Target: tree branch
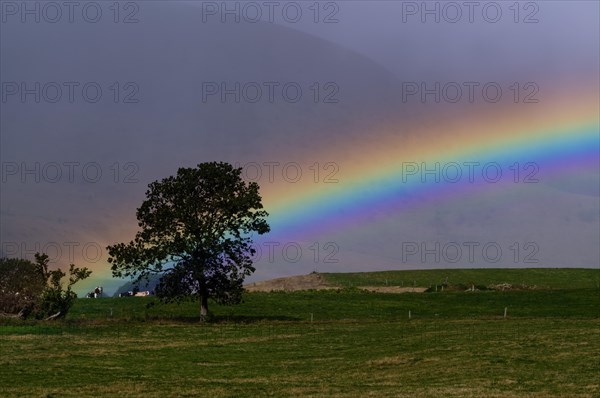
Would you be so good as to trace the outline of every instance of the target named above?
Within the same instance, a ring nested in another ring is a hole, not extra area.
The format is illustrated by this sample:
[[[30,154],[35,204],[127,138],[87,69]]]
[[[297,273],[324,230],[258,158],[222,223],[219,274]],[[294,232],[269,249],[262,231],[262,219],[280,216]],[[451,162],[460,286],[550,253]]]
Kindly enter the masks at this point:
[[[54,319],[60,316],[61,315],[61,311],[57,312],[57,313],[50,316],[44,319],[46,321]]]

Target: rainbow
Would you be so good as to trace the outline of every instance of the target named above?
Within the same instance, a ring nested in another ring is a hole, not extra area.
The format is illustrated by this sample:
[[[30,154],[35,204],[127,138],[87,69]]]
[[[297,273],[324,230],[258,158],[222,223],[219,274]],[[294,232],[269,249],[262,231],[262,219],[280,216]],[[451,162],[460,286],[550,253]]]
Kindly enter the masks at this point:
[[[339,180],[334,184],[315,183],[308,178],[296,184],[285,183],[265,184],[259,182],[265,208],[270,214],[271,233],[254,239],[259,245],[261,241],[312,241],[353,228],[377,228],[378,221],[412,208],[470,195],[474,192],[505,189],[525,185],[524,179],[529,178],[541,180],[565,174],[597,173],[600,168],[600,129],[598,92],[583,93],[579,91],[559,95],[541,104],[486,110],[465,110],[426,124],[406,123],[402,121],[362,135],[369,138],[359,144],[351,141],[334,149],[323,147],[320,153],[303,153],[299,150],[291,150],[289,159],[306,159],[305,166],[318,159],[321,163],[337,161],[340,172],[333,177]],[[424,183],[421,172],[414,173],[414,167],[424,165],[432,169],[437,163],[441,172],[445,165],[448,173],[438,183],[433,175],[427,175]],[[83,285],[96,284],[98,279],[104,280],[105,286],[113,282],[108,264],[98,265],[93,280]],[[483,165],[496,164],[503,172],[502,179],[494,183],[494,169],[486,180],[481,173]],[[466,163],[477,163],[481,165],[473,180],[468,179]],[[463,175],[459,181],[450,181],[456,174],[451,172],[453,165],[460,165]],[[132,238],[129,234],[113,241],[126,241]],[[519,175],[515,177],[514,164],[519,164]]]
[[[339,165],[350,169],[332,186],[312,186],[305,184],[276,194],[276,200],[265,197],[272,230],[269,239],[300,239],[337,231],[377,220],[372,210],[387,217],[410,207],[467,194],[475,190],[500,189],[508,185],[541,182],[554,175],[581,171],[598,172],[600,165],[600,123],[598,119],[598,98],[582,96],[567,105],[562,101],[553,104],[519,112],[513,112],[509,120],[497,122],[506,116],[506,111],[477,118],[467,118],[461,121],[445,121],[444,132],[434,128],[404,137],[394,137],[370,148],[366,145],[356,149],[363,155],[355,159],[355,165]],[[498,179],[497,170],[503,175]],[[401,131],[408,131],[405,125]]]

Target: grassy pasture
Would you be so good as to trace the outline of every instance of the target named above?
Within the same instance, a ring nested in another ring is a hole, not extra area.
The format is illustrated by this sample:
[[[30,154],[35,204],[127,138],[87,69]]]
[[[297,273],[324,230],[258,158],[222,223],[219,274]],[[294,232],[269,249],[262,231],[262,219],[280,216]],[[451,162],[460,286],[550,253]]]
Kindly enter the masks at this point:
[[[56,322],[43,322],[4,320],[0,325],[0,397],[72,397],[103,396],[155,397],[491,397],[600,397],[600,290],[588,285],[570,286],[566,290],[555,284],[552,290],[499,291],[387,294],[371,293],[353,288],[340,291],[311,291],[287,293],[248,293],[242,305],[234,307],[211,305],[214,320],[206,324],[196,323],[198,309],[195,303],[151,305],[154,299],[141,297],[78,300],[67,320]],[[507,320],[502,318],[504,306],[509,308]],[[351,274],[339,278],[357,278]],[[372,281],[375,276],[363,275]]]
[[[564,268],[525,268],[523,269],[452,269],[389,271],[357,273],[328,273],[320,274],[329,282],[333,284],[346,287],[355,286],[379,286],[392,285],[409,287],[413,285],[427,287],[442,284],[447,277],[450,284],[458,284],[469,285],[473,283],[480,285],[485,285],[507,283],[513,285],[521,285],[534,286],[545,289],[565,289],[600,288],[600,269]]]
[[[346,289],[339,291],[303,291],[295,292],[247,293],[242,304],[235,306],[220,306],[210,302],[209,307],[216,321],[243,322],[262,321],[310,321],[312,316],[313,321],[365,320],[380,321],[406,321],[410,310],[413,319],[441,318],[450,319],[494,319],[503,316],[504,308],[508,306],[508,317],[513,318],[517,317],[572,318],[599,316],[600,306],[597,289],[576,289],[562,290],[455,292],[386,294],[365,292],[357,289]],[[197,321],[199,309],[197,302],[186,302],[179,304],[158,304],[154,297],[131,297],[116,299],[79,299],[67,318],[74,321],[99,320],[127,321],[162,320]]]

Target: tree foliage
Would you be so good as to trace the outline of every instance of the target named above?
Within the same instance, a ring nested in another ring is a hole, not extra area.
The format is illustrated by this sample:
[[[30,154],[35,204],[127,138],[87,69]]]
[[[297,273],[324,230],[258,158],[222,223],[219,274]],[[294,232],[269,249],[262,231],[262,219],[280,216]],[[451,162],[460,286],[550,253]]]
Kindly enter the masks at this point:
[[[36,305],[46,285],[46,281],[38,266],[29,260],[14,258],[0,258],[0,312],[7,314],[19,314],[24,317],[31,313]]]
[[[90,277],[91,271],[86,268],[78,268],[71,264],[69,270],[69,279],[66,289],[63,287],[62,280],[67,274],[60,269],[50,270],[48,267],[49,259],[46,254],[35,253],[35,263],[24,259],[14,259],[4,258],[0,259],[0,311],[6,314],[12,314],[24,318],[30,316],[41,319],[65,317],[77,296],[72,290],[72,286],[79,281]]]
[[[137,210],[137,217],[140,230],[130,243],[120,243],[107,247],[114,277],[135,276],[139,280],[153,273],[163,275],[155,292],[162,300],[200,299],[201,319],[207,315],[209,297],[221,303],[231,304],[240,302],[244,278],[254,272],[252,257],[255,253],[252,237],[254,233],[263,234],[271,230],[266,220],[268,213],[263,210],[258,184],[244,182],[241,177],[241,169],[224,162],[201,163],[195,168],[180,168],[176,175],[151,183],[146,193],[147,198]]]
[[[74,264],[70,264],[69,271],[69,279],[65,290],[62,285],[62,280],[67,274],[60,269],[52,270],[48,270],[48,255],[36,253],[35,257],[37,266],[44,276],[46,281],[46,285],[35,313],[36,318],[57,317],[64,317],[72,306],[77,297],[76,293],[72,291],[72,286],[76,283],[90,276],[91,271],[86,268],[77,268]]]

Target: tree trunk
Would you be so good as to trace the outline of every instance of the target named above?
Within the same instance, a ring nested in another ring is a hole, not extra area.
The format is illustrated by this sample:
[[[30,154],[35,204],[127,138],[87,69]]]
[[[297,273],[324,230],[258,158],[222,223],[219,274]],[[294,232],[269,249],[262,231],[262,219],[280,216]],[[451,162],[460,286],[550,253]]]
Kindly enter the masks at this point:
[[[203,322],[207,320],[208,312],[208,298],[209,294],[207,288],[206,277],[204,273],[204,262],[201,255],[198,263],[198,283],[200,299],[200,322]]]
[[[207,294],[203,294],[200,298],[200,321],[203,322],[206,320],[208,313],[208,299]]]

